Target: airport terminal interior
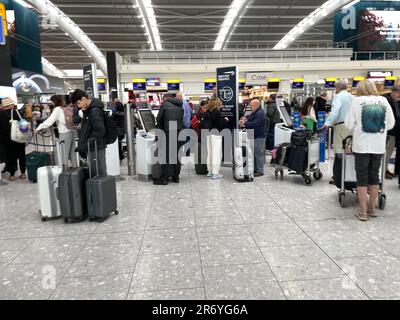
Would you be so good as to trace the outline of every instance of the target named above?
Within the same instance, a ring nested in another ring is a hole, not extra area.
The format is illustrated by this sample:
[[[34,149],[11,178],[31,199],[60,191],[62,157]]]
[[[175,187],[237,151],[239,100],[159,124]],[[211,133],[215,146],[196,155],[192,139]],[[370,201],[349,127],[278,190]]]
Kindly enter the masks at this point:
[[[301,0],[0,0],[0,221],[0,300],[400,300],[400,155],[396,152],[400,146],[400,1]],[[180,167],[169,152],[166,163],[154,160],[163,152],[179,145],[171,139],[163,148],[158,132],[174,138],[181,128],[185,139],[190,132],[196,142],[190,149],[186,143],[179,157]],[[213,129],[224,130],[224,140],[216,132],[204,137],[202,133]],[[377,201],[367,208],[366,200],[375,197]]]

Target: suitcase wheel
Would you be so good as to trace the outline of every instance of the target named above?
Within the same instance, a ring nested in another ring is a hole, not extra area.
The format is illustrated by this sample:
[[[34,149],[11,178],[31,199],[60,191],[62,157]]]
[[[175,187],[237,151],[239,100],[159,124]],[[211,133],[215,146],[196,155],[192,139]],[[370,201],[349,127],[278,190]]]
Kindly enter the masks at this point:
[[[41,219],[42,222],[46,222],[47,220],[47,218],[43,217]]]
[[[307,185],[311,185],[312,184],[312,180],[310,176],[309,178],[308,176],[304,178],[305,184]]]
[[[314,179],[317,180],[321,180],[323,177],[323,175],[321,171],[319,170],[313,173],[313,175]]]
[[[380,210],[385,210],[386,204],[386,196],[385,194],[381,194],[379,197],[378,203]]]
[[[118,215],[119,213],[119,211],[117,210],[115,210],[115,215]]]
[[[69,222],[67,218],[65,218],[64,221],[66,223],[68,223]]]
[[[342,208],[344,208],[345,204],[345,200],[346,194],[341,192],[339,192],[339,202]]]

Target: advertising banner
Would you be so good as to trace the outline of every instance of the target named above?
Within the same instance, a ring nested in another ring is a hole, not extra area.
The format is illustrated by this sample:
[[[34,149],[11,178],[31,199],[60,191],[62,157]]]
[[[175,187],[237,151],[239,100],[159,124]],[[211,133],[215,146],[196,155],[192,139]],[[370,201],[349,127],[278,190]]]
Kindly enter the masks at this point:
[[[89,99],[97,98],[99,97],[96,76],[96,67],[95,63],[90,65],[86,66],[83,67],[84,87],[86,93],[89,97]]]
[[[4,45],[6,40],[5,37],[5,31],[3,22],[3,18],[4,17],[0,16],[0,45]]]
[[[301,116],[300,112],[294,112],[293,115],[293,128],[296,130],[300,129],[301,125]]]
[[[228,67],[224,68],[217,68],[217,95],[222,100],[223,106],[221,110],[222,116],[228,118],[226,128],[233,129],[238,129],[239,125],[238,102],[238,77],[239,73],[237,67]]]

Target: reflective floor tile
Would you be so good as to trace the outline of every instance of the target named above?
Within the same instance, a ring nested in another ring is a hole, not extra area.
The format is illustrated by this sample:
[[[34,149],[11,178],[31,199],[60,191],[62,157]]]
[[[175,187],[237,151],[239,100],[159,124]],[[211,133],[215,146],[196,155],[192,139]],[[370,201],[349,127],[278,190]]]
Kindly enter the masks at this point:
[[[93,245],[107,244],[118,243],[132,243],[137,244],[139,247],[141,243],[144,235],[144,231],[132,231],[128,232],[124,232],[104,233],[96,233],[91,235],[89,239],[88,244]]]
[[[118,274],[116,275],[105,275],[88,277],[68,278],[64,278],[60,283],[50,298],[53,300],[122,300],[126,299],[132,275],[130,274]]]
[[[37,300],[48,299],[54,290],[57,283],[61,280],[71,263],[72,262],[65,262],[61,263],[47,263],[25,264],[16,264],[10,265],[0,273],[0,299],[23,300],[21,299]]]
[[[198,288],[196,289],[190,289],[172,290],[153,292],[148,292],[132,294],[129,293],[128,300],[205,300],[205,293],[204,288]]]
[[[147,229],[169,229],[190,228],[194,228],[195,224],[194,213],[187,213],[189,214],[178,215],[168,214],[164,215],[158,214],[151,214],[148,222]]]
[[[74,260],[84,245],[89,236],[80,235],[82,236],[57,237],[51,238],[39,238],[34,240],[12,263],[23,263],[23,264],[39,262],[45,262],[49,263],[54,262],[70,261]]]
[[[309,244],[311,241],[307,235],[298,227],[294,223],[290,222],[269,223],[253,225],[249,226],[250,231],[254,238],[256,242],[260,247],[275,246],[294,245]]]
[[[348,258],[335,260],[338,264],[346,273],[370,298],[375,299],[400,296],[400,260],[397,259],[391,256],[367,256],[369,257]]]
[[[207,299],[214,300],[229,300],[233,299],[244,300],[262,300],[266,299],[271,300],[280,299],[286,299],[282,291],[266,263],[254,264],[216,267],[204,267],[204,277]]]
[[[259,263],[264,262],[264,259],[259,249],[251,236],[227,236],[225,237],[199,238],[200,250],[203,266],[236,265],[240,264]]]
[[[197,238],[196,229],[176,229],[154,230],[146,230],[140,254],[151,254],[174,253],[180,253],[187,252],[198,251],[198,245]]]
[[[289,300],[368,300],[368,298],[356,285],[350,278],[345,276],[339,278],[314,280],[302,281],[280,282],[280,284]]]
[[[99,244],[95,245],[89,244],[84,247],[68,271],[66,277],[94,276],[104,274],[132,273],[136,263],[139,250],[139,245],[134,243],[111,243],[107,244]]]
[[[239,225],[223,225],[213,226],[197,227],[197,231],[199,239],[219,237],[228,236],[251,236],[251,235],[248,229],[247,225],[241,224]]]
[[[261,249],[264,256],[267,262],[270,266],[278,281],[305,280],[335,277],[343,274],[341,269],[315,245],[306,245],[302,246],[267,247]]]
[[[147,255],[139,256],[136,268],[134,274],[130,290],[130,294],[151,291],[158,291],[179,289],[196,288],[203,286],[200,258],[199,253],[183,253],[179,254]]]

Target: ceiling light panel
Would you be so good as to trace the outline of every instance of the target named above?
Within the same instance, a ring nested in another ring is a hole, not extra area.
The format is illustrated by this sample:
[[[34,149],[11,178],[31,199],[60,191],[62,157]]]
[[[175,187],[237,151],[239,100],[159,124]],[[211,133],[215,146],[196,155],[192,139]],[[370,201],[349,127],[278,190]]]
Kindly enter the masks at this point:
[[[142,26],[148,39],[148,42],[150,46],[150,50],[155,50],[159,51],[163,50],[157,22],[155,14],[153,5],[151,0],[135,0],[136,4],[134,7],[138,10],[139,14],[138,13],[138,18],[142,20]]]

